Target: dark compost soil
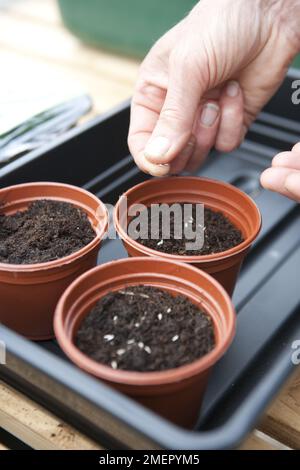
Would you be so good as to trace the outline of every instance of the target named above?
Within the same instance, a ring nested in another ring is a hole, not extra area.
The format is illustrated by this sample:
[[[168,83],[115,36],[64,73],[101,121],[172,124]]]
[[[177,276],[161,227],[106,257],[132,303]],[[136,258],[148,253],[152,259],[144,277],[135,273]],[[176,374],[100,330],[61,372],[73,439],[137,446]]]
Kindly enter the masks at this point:
[[[33,264],[51,261],[62,258],[72,253],[77,251],[92,241],[95,237],[95,233],[90,223],[86,214],[80,209],[68,203],[50,200],[39,200],[30,204],[27,210],[10,215],[1,214],[0,208],[0,262],[14,264]]]
[[[192,204],[191,219],[185,220],[183,216],[181,221],[183,237],[177,240],[174,236],[176,220],[173,213],[170,214],[170,239],[162,237],[162,217],[156,229],[152,227],[152,238],[144,239],[139,235],[141,226],[137,225],[137,236],[135,236],[136,241],[147,247],[157,251],[177,255],[207,255],[222,252],[239,245],[244,240],[241,232],[223,213],[212,210],[206,207],[204,209],[204,227],[197,224],[196,209],[196,204]],[[185,244],[194,241],[184,236],[184,229],[186,224],[191,224],[193,232],[200,231],[204,231],[204,243],[202,249],[187,249]],[[149,230],[151,234],[151,208],[146,208],[147,213]],[[184,215],[183,205],[188,203],[181,203],[182,213]]]
[[[94,360],[107,365],[115,369],[138,371],[156,371],[170,369],[190,363],[206,354],[214,348],[215,342],[213,325],[209,316],[202,311],[187,298],[180,295],[174,297],[166,291],[155,287],[145,286],[135,286],[118,291],[110,293],[102,298],[85,318],[79,327],[75,339],[75,344],[81,351]]]

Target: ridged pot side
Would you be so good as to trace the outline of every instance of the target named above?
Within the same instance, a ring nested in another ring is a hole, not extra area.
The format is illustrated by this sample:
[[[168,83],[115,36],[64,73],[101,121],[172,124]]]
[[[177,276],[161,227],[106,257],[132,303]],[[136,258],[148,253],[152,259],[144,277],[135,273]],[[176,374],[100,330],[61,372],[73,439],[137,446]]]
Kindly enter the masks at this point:
[[[171,177],[173,178],[151,179],[133,187],[123,194],[115,207],[114,218],[116,229],[124,244],[129,256],[158,256],[166,259],[188,263],[210,274],[221,283],[228,293],[232,296],[239,272],[243,261],[253,242],[259,233],[261,226],[261,216],[258,208],[254,202],[249,196],[230,184],[205,178],[193,177]],[[244,241],[240,244],[226,251],[208,255],[183,256],[166,253],[149,248],[129,237],[126,229],[131,219],[127,213],[120,213],[124,201],[126,197],[128,209],[135,204],[151,205],[165,203],[169,204],[186,202],[193,203],[202,203],[207,207],[223,213],[242,233]]]
[[[86,246],[66,257],[53,261],[37,264],[27,264],[17,265],[0,263],[0,296],[1,300],[0,315],[1,323],[32,340],[42,340],[52,338],[54,334],[53,329],[53,317],[56,305],[60,296],[75,278],[96,265],[99,250],[101,241],[107,229],[108,219],[106,208],[103,203],[90,193],[77,187],[58,183],[29,183],[9,187],[0,190],[0,200],[3,204],[1,209],[3,214],[10,214],[27,209],[30,203],[39,199],[50,199],[70,203],[86,212],[95,232],[95,238]]]

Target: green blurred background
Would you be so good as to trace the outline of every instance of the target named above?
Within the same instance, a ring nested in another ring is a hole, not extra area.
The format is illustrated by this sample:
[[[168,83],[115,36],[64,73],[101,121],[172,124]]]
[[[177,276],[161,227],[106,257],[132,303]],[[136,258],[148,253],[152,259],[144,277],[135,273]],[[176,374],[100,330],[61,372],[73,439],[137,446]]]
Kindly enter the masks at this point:
[[[140,58],[144,56],[157,39],[186,15],[198,0],[58,0],[59,5],[63,20],[68,29],[85,42],[116,52]],[[300,69],[300,56],[298,56],[293,65]]]

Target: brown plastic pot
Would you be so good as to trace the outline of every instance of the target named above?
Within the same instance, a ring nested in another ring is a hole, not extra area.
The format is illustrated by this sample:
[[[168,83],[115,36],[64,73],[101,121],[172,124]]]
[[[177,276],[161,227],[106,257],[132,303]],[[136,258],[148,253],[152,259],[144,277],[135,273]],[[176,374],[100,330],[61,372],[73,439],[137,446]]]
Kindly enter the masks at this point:
[[[104,264],[84,274],[71,284],[61,298],[55,311],[54,328],[56,337],[61,347],[69,358],[82,369],[137,400],[144,405],[177,424],[190,428],[196,423],[209,374],[213,366],[229,347],[235,333],[235,312],[228,294],[211,276],[187,264],[164,260],[160,258],[141,257],[124,259]],[[165,371],[151,372],[140,372],[116,370],[91,359],[80,351],[74,344],[74,338],[81,322],[98,300],[109,292],[133,285],[147,285],[165,289],[173,295],[181,294],[186,296],[194,303],[203,309],[212,317],[216,341],[215,347],[211,352],[190,364]]]
[[[37,340],[43,340],[53,337],[53,317],[56,305],[61,295],[69,284],[82,273],[96,265],[97,257],[101,241],[107,228],[108,218],[106,207],[95,196],[80,188],[60,183],[45,183],[41,182],[18,185],[0,189],[1,213],[9,214],[26,209],[31,202],[40,199],[51,199],[70,203],[86,212],[95,231],[95,238],[87,245],[76,252],[66,257],[46,263],[19,265],[0,263],[0,322],[5,325],[30,339]]]
[[[123,194],[115,207],[114,220],[116,229],[124,244],[129,256],[157,256],[171,260],[189,263],[207,272],[220,282],[231,296],[233,292],[241,265],[252,243],[259,233],[261,226],[261,216],[258,208],[250,197],[232,185],[220,181],[197,177],[168,177],[170,178],[151,179],[133,187]],[[203,203],[207,207],[221,212],[241,230],[244,240],[241,244],[226,251],[208,255],[186,256],[167,254],[144,246],[128,236],[127,229],[130,219],[128,212],[122,213],[120,209],[124,201],[127,197],[127,209],[136,204],[142,204],[148,207],[152,204],[189,202],[190,203]]]

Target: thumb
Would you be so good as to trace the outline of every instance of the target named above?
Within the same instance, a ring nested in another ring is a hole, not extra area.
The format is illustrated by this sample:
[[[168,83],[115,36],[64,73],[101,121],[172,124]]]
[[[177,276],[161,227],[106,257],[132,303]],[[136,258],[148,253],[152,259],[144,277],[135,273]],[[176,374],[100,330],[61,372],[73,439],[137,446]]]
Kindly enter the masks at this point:
[[[192,136],[193,127],[198,107],[203,91],[203,87],[197,73],[198,65],[192,62],[190,58],[185,58],[177,54],[170,57],[168,87],[167,94],[156,125],[144,151],[145,158],[150,162],[156,164],[164,164],[169,163],[175,159],[177,155],[183,151]]]

